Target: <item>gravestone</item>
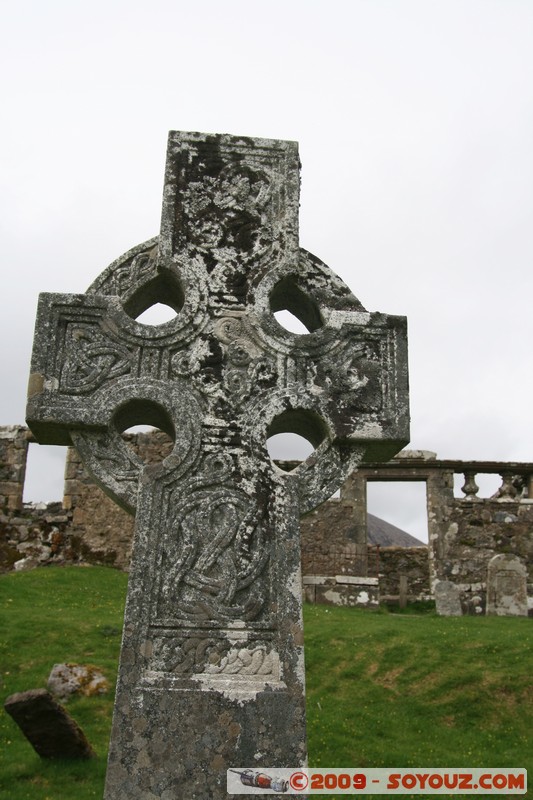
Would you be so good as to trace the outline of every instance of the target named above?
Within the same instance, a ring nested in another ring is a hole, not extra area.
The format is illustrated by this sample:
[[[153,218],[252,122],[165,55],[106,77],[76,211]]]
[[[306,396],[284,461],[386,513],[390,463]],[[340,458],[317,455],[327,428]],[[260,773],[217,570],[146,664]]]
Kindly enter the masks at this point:
[[[486,614],[504,616],[528,616],[527,589],[527,569],[517,556],[510,554],[498,554],[489,561],[487,581],[487,603]]]
[[[299,516],[325,500],[363,460],[387,460],[406,444],[408,436],[407,343],[405,318],[367,312],[337,275],[298,245],[299,161],[295,142],[171,132],[169,136],[160,236],[130,250],[107,268],[83,295],[41,295],[38,309],[27,414],[30,428],[40,443],[74,444],[96,481],[124,508],[137,515],[105,795],[107,800],[225,798],[227,767],[297,767],[306,761]],[[136,423],[157,426],[175,440],[173,450],[161,463],[143,465],[119,434]],[[269,435],[290,431],[306,437],[316,449],[301,465],[287,473],[273,463],[265,446]],[[142,325],[135,318],[158,301],[173,307],[177,316],[160,326]],[[287,308],[301,320],[310,333],[299,336],[284,329],[273,314]]]
[[[81,728],[62,706],[43,688],[14,694],[7,698],[4,704],[5,710],[14,720],[39,756],[43,758],[60,759],[88,759],[96,756]]]
[[[445,616],[462,616],[462,608],[459,588],[452,581],[438,581],[435,586],[434,593],[436,609],[438,615]]]

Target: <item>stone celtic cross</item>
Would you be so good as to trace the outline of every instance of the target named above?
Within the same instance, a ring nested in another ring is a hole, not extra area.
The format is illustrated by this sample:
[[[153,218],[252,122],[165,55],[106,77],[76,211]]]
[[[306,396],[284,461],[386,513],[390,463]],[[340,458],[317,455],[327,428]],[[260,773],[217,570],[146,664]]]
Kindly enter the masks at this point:
[[[105,795],[108,800],[225,798],[227,767],[296,767],[306,762],[299,516],[329,497],[359,463],[392,457],[408,440],[407,340],[405,318],[368,313],[337,276],[298,244],[299,164],[297,143],[216,135],[170,132],[160,236],[129,251],[106,269],[83,295],[43,294],[39,301],[27,414],[28,424],[40,443],[76,446],[92,476],[111,497],[137,516]],[[167,432],[175,442],[171,453],[159,464],[144,465],[122,440],[121,432],[136,424],[150,424]],[[285,472],[269,459],[267,437],[287,430],[305,436],[316,450],[292,472]],[[161,301],[177,312],[173,320],[154,326],[135,321],[143,311]],[[300,336],[283,329],[273,314],[288,308],[310,331]]]

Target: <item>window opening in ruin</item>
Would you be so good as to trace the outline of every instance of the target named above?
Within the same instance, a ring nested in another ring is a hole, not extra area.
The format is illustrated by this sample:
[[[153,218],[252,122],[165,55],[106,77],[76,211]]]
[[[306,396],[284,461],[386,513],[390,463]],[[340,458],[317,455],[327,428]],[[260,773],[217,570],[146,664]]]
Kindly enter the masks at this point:
[[[498,491],[502,484],[502,479],[501,475],[495,473],[491,474],[487,473],[473,473],[474,481],[479,490],[473,494],[477,499],[485,499],[493,497]],[[464,493],[462,488],[466,486],[465,475],[461,473],[454,473],[454,497],[460,499],[465,499],[468,487]]]
[[[367,481],[367,515],[371,514],[375,519],[366,522],[369,530],[369,544],[373,527],[384,540],[390,539],[390,545],[395,544],[394,539],[399,546],[409,546],[409,535],[419,540],[421,544],[427,544],[428,537],[426,497],[426,481]],[[410,546],[417,546],[415,541]]]
[[[30,443],[28,449],[23,495],[23,503],[39,503],[62,502],[64,494],[66,447],[39,445],[35,443]]]

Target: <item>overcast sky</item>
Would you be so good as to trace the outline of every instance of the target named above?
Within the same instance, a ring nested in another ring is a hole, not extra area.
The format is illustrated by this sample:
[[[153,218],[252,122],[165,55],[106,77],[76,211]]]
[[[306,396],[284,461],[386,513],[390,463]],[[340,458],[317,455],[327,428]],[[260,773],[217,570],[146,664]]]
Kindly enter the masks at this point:
[[[39,291],[82,292],[111,261],[132,246],[158,233],[167,132],[170,128],[298,140],[302,162],[300,244],[320,257],[347,282],[368,310],[408,316],[413,448],[434,450],[443,458],[533,461],[531,436],[533,253],[533,3],[529,0],[281,0],[207,0],[195,2],[96,0],[31,0],[18,4],[5,2],[2,10],[0,168],[3,266],[1,424],[22,423],[36,304]],[[420,536],[421,503],[394,496],[374,504],[371,510]],[[36,489],[48,500],[48,487]]]

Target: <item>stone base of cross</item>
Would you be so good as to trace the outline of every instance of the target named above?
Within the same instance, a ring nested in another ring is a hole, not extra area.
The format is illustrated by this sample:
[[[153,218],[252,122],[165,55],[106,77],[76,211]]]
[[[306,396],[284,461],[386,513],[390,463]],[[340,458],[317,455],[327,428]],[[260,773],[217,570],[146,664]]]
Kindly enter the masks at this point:
[[[339,278],[298,244],[299,163],[296,143],[172,132],[169,138],[160,236],[127,252],[99,276],[85,295],[42,295],[39,302],[27,413],[28,424],[40,443],[75,444],[92,476],[119,504],[137,516],[105,795],[108,800],[156,800],[225,798],[228,767],[297,767],[306,764],[304,668],[298,517],[329,497],[362,461],[390,458],[408,442],[407,336],[405,318],[368,313]],[[158,465],[144,465],[122,440],[121,432],[139,423],[164,429],[174,439],[173,451]],[[284,472],[270,460],[265,442],[273,434],[290,431],[306,437],[316,449],[293,472]],[[142,312],[161,301],[177,312],[173,320],[153,327],[136,321]],[[283,329],[273,314],[283,308],[295,314],[310,332],[300,336]]]

